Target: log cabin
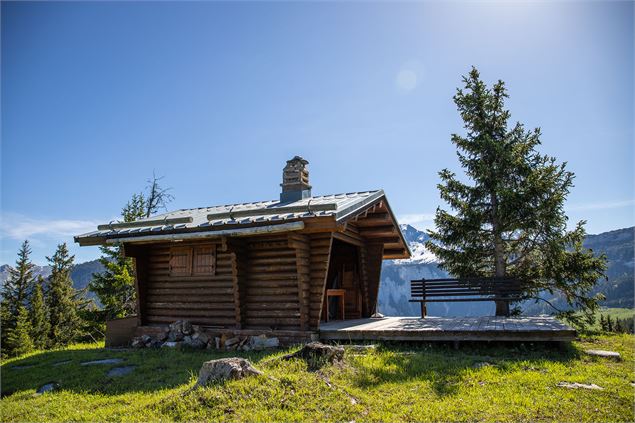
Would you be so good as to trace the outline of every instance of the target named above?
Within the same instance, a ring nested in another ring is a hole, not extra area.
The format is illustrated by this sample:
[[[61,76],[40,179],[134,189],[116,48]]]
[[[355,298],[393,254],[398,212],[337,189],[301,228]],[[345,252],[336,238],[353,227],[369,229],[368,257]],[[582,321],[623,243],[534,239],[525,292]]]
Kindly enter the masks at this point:
[[[136,335],[145,334],[178,320],[187,320],[203,327],[212,334],[250,335],[266,333],[278,336],[283,343],[307,340],[318,331],[322,321],[365,318],[376,312],[382,260],[410,258],[410,252],[383,190],[319,196],[312,196],[307,161],[297,156],[286,162],[278,200],[179,210],[131,222],[115,222],[99,225],[96,231],[77,236],[74,240],[82,246],[122,244],[124,254],[134,260],[137,314],[134,320]]]

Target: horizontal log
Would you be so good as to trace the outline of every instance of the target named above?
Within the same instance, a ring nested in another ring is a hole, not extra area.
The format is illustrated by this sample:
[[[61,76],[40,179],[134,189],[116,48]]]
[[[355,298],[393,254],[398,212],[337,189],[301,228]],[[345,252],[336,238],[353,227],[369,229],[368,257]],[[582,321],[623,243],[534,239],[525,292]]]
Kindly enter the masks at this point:
[[[216,312],[233,313],[234,309],[233,303],[207,303],[185,302],[161,302],[147,301],[146,306],[148,310],[161,309],[175,309],[198,310],[210,310]]]
[[[197,316],[191,319],[183,316],[149,316],[144,317],[144,321],[148,323],[172,323],[176,321],[185,319],[190,320],[190,322],[194,324],[205,325],[235,325],[235,319],[233,318],[220,317],[212,318],[208,318]]]
[[[159,316],[168,317],[173,316],[175,317],[173,321],[179,320],[180,318],[201,317],[222,317],[231,318],[235,316],[233,310],[203,310],[181,309],[174,308],[170,309],[155,308],[147,307],[146,316]]]
[[[257,258],[249,257],[248,261],[250,266],[274,265],[295,265],[296,259],[295,255],[290,257],[281,257],[261,258]]]
[[[141,286],[150,289],[173,289],[186,290],[199,288],[220,289],[232,288],[231,282],[225,283],[216,283],[208,281],[206,282],[194,282],[172,281],[142,281]]]
[[[153,290],[147,290],[144,296],[144,301],[149,302],[172,302],[211,303],[219,303],[233,301],[233,292],[225,292],[221,294],[217,293],[213,294],[209,292],[200,292],[200,290],[191,290],[183,289],[185,290],[174,291],[168,294],[164,293],[162,294],[158,294]]]
[[[248,276],[249,280],[269,281],[270,280],[276,281],[277,280],[282,281],[293,280],[297,280],[297,272],[294,271],[293,273],[287,272],[289,273],[269,273],[265,272],[253,273],[249,273]]]
[[[272,318],[281,319],[279,318],[288,319],[300,319],[300,312],[298,311],[294,312],[290,310],[255,310],[247,309],[245,313],[247,320],[254,318]]]
[[[282,280],[266,281],[254,279],[247,279],[246,283],[248,291],[255,290],[254,292],[258,292],[257,290],[260,288],[279,288],[292,289],[297,286],[297,280]]]
[[[297,267],[295,264],[291,264],[283,265],[279,264],[261,265],[256,265],[250,264],[246,269],[249,273],[270,272],[295,272]]]
[[[248,303],[248,310],[292,310],[297,311],[299,308],[299,304],[296,302],[288,302],[268,303],[259,303]]]
[[[253,317],[249,317],[245,319],[246,325],[255,325],[263,327],[267,327],[290,326],[299,327],[300,323],[300,318],[265,318]]]
[[[254,296],[248,294],[245,301],[248,307],[252,302],[257,304],[265,302],[275,303],[280,302],[292,302],[297,301],[298,296],[297,292],[284,295],[275,295],[271,296],[265,295],[252,295]]]

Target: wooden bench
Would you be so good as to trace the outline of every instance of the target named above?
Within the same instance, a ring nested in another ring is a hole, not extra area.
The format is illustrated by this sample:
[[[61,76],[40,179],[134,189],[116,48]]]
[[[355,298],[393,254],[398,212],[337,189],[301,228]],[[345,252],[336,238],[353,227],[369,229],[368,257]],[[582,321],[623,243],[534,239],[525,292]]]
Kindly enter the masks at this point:
[[[411,281],[411,297],[410,302],[420,302],[422,319],[427,313],[426,303],[435,302],[493,301],[504,301],[508,302],[522,300],[526,298],[523,287],[523,283],[518,279],[511,277],[491,277],[487,278],[466,278],[424,279]]]

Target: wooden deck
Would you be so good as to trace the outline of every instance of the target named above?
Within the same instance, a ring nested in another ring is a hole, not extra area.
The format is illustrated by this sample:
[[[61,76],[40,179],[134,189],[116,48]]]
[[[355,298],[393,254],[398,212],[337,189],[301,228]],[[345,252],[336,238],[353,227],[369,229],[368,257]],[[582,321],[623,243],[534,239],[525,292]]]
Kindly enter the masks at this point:
[[[325,340],[370,340],[420,341],[572,341],[576,336],[576,331],[552,317],[541,316],[533,317],[525,316],[521,317],[395,317],[371,318],[354,320],[336,321],[320,324],[320,339]]]

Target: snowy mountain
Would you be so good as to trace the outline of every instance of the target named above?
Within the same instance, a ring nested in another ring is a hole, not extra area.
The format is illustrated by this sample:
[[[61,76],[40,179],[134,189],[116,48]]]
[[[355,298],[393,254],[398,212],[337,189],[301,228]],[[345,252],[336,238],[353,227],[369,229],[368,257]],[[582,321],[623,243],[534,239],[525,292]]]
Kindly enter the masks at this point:
[[[378,311],[384,315],[403,316],[420,316],[420,303],[409,303],[410,293],[410,280],[426,278],[430,279],[448,277],[448,273],[439,267],[436,261],[436,257],[425,246],[425,242],[429,240],[429,235],[409,225],[400,225],[401,230],[411,250],[413,256],[409,259],[391,260],[383,261],[380,290],[378,298]],[[470,303],[434,303],[428,304],[428,314],[439,316],[461,315],[472,316],[490,314],[494,312],[494,305],[487,302],[472,302]]]

